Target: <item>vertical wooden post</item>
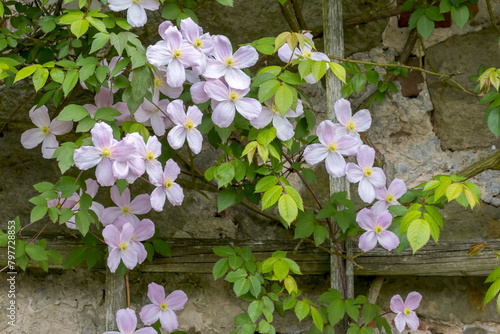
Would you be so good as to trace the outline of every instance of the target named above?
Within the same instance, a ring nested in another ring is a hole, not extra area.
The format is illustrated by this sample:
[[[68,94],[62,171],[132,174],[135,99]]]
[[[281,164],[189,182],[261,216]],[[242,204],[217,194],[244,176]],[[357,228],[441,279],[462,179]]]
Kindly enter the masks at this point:
[[[341,0],[323,0],[323,21],[325,54],[343,58],[344,54],[343,14]],[[353,270],[352,263],[344,260],[338,261],[337,256],[331,256],[331,287],[336,289],[342,292],[343,290],[339,268],[339,261],[343,267],[344,279],[346,280],[347,294],[347,298],[353,297]],[[342,82],[338,79],[328,70],[326,77],[327,114],[328,118],[333,122],[337,121],[334,109],[335,102],[342,97]],[[338,178],[330,177],[330,194],[342,191],[347,191],[350,198],[349,185],[346,177]],[[350,242],[345,242],[344,249],[348,256],[352,256],[352,247]]]
[[[107,270],[106,273],[105,298],[106,316],[106,331],[110,331],[117,330],[116,321],[116,313],[119,309],[123,309],[127,307],[126,294],[125,279],[116,273],[114,274]]]

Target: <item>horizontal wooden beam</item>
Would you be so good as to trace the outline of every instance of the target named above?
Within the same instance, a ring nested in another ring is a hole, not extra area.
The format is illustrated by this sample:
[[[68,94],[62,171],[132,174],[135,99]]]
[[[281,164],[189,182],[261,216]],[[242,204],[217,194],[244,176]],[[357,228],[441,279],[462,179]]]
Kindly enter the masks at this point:
[[[471,245],[481,241],[477,240],[464,240],[462,241],[444,241],[437,244],[431,242],[413,256],[410,249],[398,254],[394,252],[389,252],[379,247],[357,258],[356,257],[355,275],[406,275],[429,276],[487,276],[497,265],[497,257],[491,250],[485,249],[478,256],[470,257],[467,252]],[[302,243],[298,240],[272,240],[252,241],[216,239],[171,239],[167,240],[171,248],[171,257],[158,257],[152,262],[145,261],[138,269],[143,272],[211,273],[213,265],[221,258],[213,253],[212,249],[218,246],[227,245],[238,247],[248,246],[259,261],[271,256],[274,251],[279,250],[288,251],[287,256],[297,262],[304,274],[315,275],[328,273],[330,269],[330,255],[308,243]],[[71,250],[82,245],[78,240],[55,239],[47,241],[47,249],[59,250],[65,259]],[[5,248],[0,254],[0,264],[3,268],[7,264],[7,252]],[[500,250],[500,240],[486,240],[490,246]],[[104,269],[104,262],[102,261],[96,265],[96,269]],[[62,269],[62,265],[55,265],[50,263],[48,267]],[[29,262],[29,267],[37,267],[36,262]],[[354,248],[354,254],[361,252],[358,248]]]

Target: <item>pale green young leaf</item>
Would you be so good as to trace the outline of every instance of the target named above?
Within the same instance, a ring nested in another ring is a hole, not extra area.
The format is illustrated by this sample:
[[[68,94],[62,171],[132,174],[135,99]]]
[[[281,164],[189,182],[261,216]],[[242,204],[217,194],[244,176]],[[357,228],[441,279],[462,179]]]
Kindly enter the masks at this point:
[[[280,215],[288,224],[289,226],[297,216],[298,212],[298,208],[297,204],[294,199],[290,194],[285,194],[280,197],[278,206]]]
[[[91,49],[89,53],[91,54],[103,48],[109,40],[110,39],[110,35],[107,33],[103,32],[99,32],[93,36],[93,40]]]
[[[79,19],[81,20],[77,20],[72,23],[70,29],[73,34],[78,38],[79,38],[88,31],[89,27],[89,21],[86,20],[88,19]]]
[[[269,175],[271,176],[267,176],[258,181],[255,188],[255,193],[262,192],[269,190],[272,187],[278,183],[278,179],[273,175]]]
[[[329,66],[334,75],[343,82],[346,83],[346,72],[345,68],[341,65],[337,63],[333,62],[329,62]]]
[[[254,300],[248,307],[248,308],[247,312],[249,316],[251,321],[254,322],[262,315],[263,310],[264,306],[262,301],[260,300]]]
[[[37,91],[41,89],[45,84],[48,78],[49,74],[49,70],[45,68],[38,68],[34,73],[32,78],[35,90]]]
[[[486,305],[489,302],[497,295],[500,290],[500,279],[495,280],[493,283],[489,288],[486,293],[484,300],[484,304],[482,305]]]
[[[461,195],[463,190],[463,186],[460,184],[456,183],[452,183],[452,184],[448,186],[445,193],[448,200],[449,201],[455,199]]]
[[[408,228],[407,237],[413,250],[414,254],[422,247],[427,243],[430,237],[430,228],[429,223],[421,219],[417,219],[412,222]]]
[[[294,310],[296,315],[299,320],[300,321],[301,321],[309,314],[310,310],[310,305],[303,301],[298,301],[295,306]]]
[[[275,103],[279,110],[282,115],[284,115],[291,107],[293,103],[293,94],[289,87],[285,85],[281,85],[276,91],[275,96]]]
[[[264,210],[269,207],[275,204],[281,196],[283,189],[281,185],[276,185],[271,188],[265,192],[262,198],[262,210]]]

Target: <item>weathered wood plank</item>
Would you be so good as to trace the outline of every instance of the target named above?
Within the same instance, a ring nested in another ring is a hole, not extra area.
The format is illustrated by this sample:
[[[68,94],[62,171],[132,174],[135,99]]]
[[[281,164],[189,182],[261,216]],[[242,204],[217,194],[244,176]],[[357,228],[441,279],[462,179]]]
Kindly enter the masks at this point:
[[[354,267],[355,275],[406,275],[429,276],[487,276],[497,265],[496,256],[492,251],[484,250],[478,255],[472,258],[466,253],[472,244],[483,240],[465,240],[463,241],[448,241],[437,244],[432,242],[413,255],[410,249],[399,255],[394,252],[390,253],[379,247],[356,259],[356,263],[361,267]],[[299,244],[298,240],[283,240],[241,241],[218,239],[167,239],[173,255],[169,258],[155,258],[153,264],[147,261],[138,267],[140,271],[149,272],[212,273],[213,264],[221,258],[213,253],[212,248],[222,245],[230,245],[236,247],[249,246],[258,260],[270,257],[275,250],[283,250],[288,252],[288,256],[296,261],[304,274],[327,274],[330,270],[329,254],[307,243]],[[47,249],[54,249],[60,251],[65,259],[71,250],[82,245],[77,240],[57,239],[47,239]],[[7,252],[0,252],[0,265],[4,267],[7,263]],[[500,240],[486,240],[489,245],[495,248],[500,249]],[[102,261],[96,265],[96,269],[103,270],[105,265]],[[48,267],[62,269],[62,265],[55,265],[50,263]],[[36,263],[30,262],[29,267],[35,267]],[[355,247],[354,254],[361,252]]]

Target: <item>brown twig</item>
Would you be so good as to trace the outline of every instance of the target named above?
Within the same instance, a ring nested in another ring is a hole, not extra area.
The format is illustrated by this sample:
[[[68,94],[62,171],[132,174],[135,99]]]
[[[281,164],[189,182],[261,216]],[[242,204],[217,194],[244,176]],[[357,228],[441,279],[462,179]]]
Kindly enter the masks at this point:
[[[129,279],[129,275],[128,270],[125,274],[126,293],[127,302],[127,306],[129,309],[131,305],[130,298],[130,294]]]

